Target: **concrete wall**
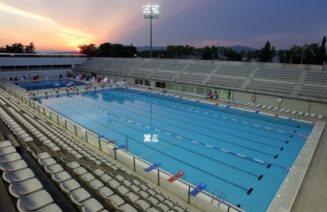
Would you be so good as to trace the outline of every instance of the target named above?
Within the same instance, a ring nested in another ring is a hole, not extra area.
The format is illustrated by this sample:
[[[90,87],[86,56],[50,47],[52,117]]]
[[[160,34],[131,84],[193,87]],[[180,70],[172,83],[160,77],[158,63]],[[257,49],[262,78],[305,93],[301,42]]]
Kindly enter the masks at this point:
[[[0,67],[3,66],[30,66],[49,65],[80,65],[86,62],[87,58],[88,57],[0,57]]]
[[[264,105],[283,108],[300,111],[321,114],[327,117],[327,104],[323,103],[313,102],[305,100],[300,100],[282,97],[266,95],[250,93],[234,91],[232,93],[232,99],[237,101],[238,100],[246,102],[251,102],[253,96],[255,96],[256,103],[263,105]],[[109,78],[116,80],[124,80],[130,84],[134,84],[134,79],[136,78],[130,77],[112,76],[108,75],[98,74],[98,76],[103,77],[107,76]],[[151,87],[155,87],[155,80],[150,80]],[[281,102],[277,102],[277,98],[281,98]],[[81,72],[81,74],[85,74],[85,72]],[[195,91],[196,93],[196,88]]]
[[[20,80],[21,77],[25,75],[26,79],[32,78],[34,76],[38,75],[41,77],[51,76],[49,77],[51,78],[56,77],[60,75],[61,74],[64,76],[66,76],[67,72],[69,72],[72,70],[68,69],[58,69],[54,70],[38,70],[32,71],[34,70],[22,71],[1,71],[0,74],[0,79],[9,79],[9,77],[13,77],[12,78],[16,77]]]

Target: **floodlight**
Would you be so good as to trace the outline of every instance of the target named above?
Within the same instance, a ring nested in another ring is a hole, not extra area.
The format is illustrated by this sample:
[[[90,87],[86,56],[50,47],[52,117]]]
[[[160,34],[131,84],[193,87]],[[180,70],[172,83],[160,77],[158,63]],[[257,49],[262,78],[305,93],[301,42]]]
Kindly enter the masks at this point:
[[[145,4],[147,5],[143,5],[143,12],[144,18],[149,19],[150,21],[150,58],[152,58],[152,20],[154,19],[158,19],[159,17],[159,8],[160,8],[158,4],[150,5],[152,4]]]
[[[159,7],[160,9],[159,5],[154,5],[146,4],[148,5],[143,5],[143,12],[144,18],[151,19],[155,19],[159,18]]]

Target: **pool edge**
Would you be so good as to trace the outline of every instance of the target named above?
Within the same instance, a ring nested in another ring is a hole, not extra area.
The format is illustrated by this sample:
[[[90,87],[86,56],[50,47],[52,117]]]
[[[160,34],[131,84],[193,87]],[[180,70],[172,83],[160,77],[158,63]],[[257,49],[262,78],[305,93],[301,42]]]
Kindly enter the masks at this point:
[[[268,212],[285,211],[291,211],[291,210],[306,174],[309,167],[319,141],[325,126],[325,122],[321,121],[317,121],[314,127],[305,144],[302,148],[300,153],[298,155],[296,160],[290,170],[284,181],[269,206],[267,210]]]

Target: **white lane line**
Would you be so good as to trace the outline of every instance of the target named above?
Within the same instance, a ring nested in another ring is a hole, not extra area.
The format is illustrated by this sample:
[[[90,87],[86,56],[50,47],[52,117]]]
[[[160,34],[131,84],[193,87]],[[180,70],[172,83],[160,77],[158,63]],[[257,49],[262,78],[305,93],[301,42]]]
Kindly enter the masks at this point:
[[[264,163],[264,161],[254,158],[254,161],[261,163]]]

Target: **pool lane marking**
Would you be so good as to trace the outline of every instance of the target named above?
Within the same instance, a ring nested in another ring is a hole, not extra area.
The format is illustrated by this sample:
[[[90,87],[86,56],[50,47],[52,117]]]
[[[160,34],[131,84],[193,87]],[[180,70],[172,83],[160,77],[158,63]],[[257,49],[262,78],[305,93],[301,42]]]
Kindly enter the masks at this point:
[[[249,147],[238,144],[233,143],[225,140],[224,138],[222,141],[222,142],[232,144],[232,145],[241,147],[247,149],[260,153],[266,155],[273,157],[276,155],[274,155],[266,152],[260,151],[262,150],[257,150]],[[258,144],[269,146],[273,148],[280,149],[280,147],[277,147],[266,144],[263,144],[259,142],[254,142],[256,143],[260,143]],[[209,137],[213,139],[217,139],[217,138],[207,135],[203,135]],[[166,131],[169,133],[168,135],[174,134],[173,133]],[[114,114],[113,115],[120,117],[121,117],[121,116]],[[142,127],[146,126],[143,124],[141,124]],[[191,140],[190,138],[186,138],[187,140]],[[242,138],[240,139],[244,139],[246,140],[248,139]],[[176,134],[173,135],[176,137]],[[199,133],[201,134],[200,131]],[[237,135],[236,137],[238,137]]]
[[[258,159],[248,156],[247,156],[237,153],[216,147],[213,146],[209,149],[214,149],[218,150],[222,152],[228,153],[238,157],[248,159],[246,160],[252,161],[256,163],[262,164],[266,166],[271,165],[281,168],[287,171],[288,173],[288,167],[281,166],[273,163],[268,162]],[[197,143],[198,144],[208,148],[208,144],[203,143],[198,141],[196,141]],[[109,112],[107,112],[107,113],[115,116],[119,118],[119,116],[111,113]],[[167,131],[164,133],[168,135],[170,134],[171,135],[173,134]],[[140,125],[145,127],[147,125],[142,124]],[[134,124],[138,123],[137,122],[133,122],[133,125]],[[128,124],[132,124],[132,123],[131,123],[127,121]],[[82,103],[83,103],[83,101],[79,101]],[[192,143],[196,143],[194,142],[192,141]],[[126,120],[125,117],[124,119]],[[90,103],[89,105],[91,105]],[[156,129],[155,127],[154,129]],[[210,144],[209,146],[211,146]],[[175,136],[176,138],[176,135]]]
[[[160,153],[181,163],[184,164],[204,173],[228,184],[230,184],[242,190],[247,191],[248,191],[248,188],[246,188],[240,185],[216,175],[198,167],[197,167],[190,163],[182,160],[166,153],[157,148],[147,145],[143,142],[141,142],[136,139],[132,137],[130,139],[148,148]],[[257,175],[251,173],[240,169],[241,168],[234,167],[230,165],[226,164],[222,163],[224,162],[218,162],[225,165],[248,174],[257,177]],[[101,123],[98,124],[105,126],[103,127],[108,128],[118,133],[119,134],[124,135],[126,135],[122,133],[115,129],[113,129],[106,125]],[[197,153],[191,150],[189,150],[187,151],[194,152],[195,155]],[[179,147],[186,150],[188,150],[184,147]],[[212,159],[209,160],[216,161],[218,160]],[[75,111],[73,111],[76,113],[79,113]],[[170,144],[173,145],[175,144]]]
[[[145,102],[152,103],[155,101],[151,100],[144,100],[144,97],[137,97],[133,96],[132,98],[140,100],[143,100]],[[285,132],[284,130],[284,133],[280,132],[277,127],[275,127],[273,128],[277,130],[272,131],[271,129],[270,131],[284,134]],[[114,95],[123,96],[127,96],[126,94],[118,93],[117,95],[117,93]],[[174,106],[177,108],[181,108],[179,106],[173,105]],[[194,112],[200,113],[200,111],[198,110]],[[258,128],[264,130],[266,129],[264,128]],[[171,105],[171,103],[166,103],[169,105]],[[223,119],[227,119],[227,117],[224,118],[223,116]],[[289,132],[287,132],[291,134],[293,133]],[[191,107],[193,108],[193,106],[188,106]],[[243,122],[239,122],[237,123],[241,123]],[[113,94],[112,91],[111,93]],[[223,110],[222,112],[224,112]],[[204,114],[203,112],[202,114]],[[209,113],[208,115],[210,115]]]

